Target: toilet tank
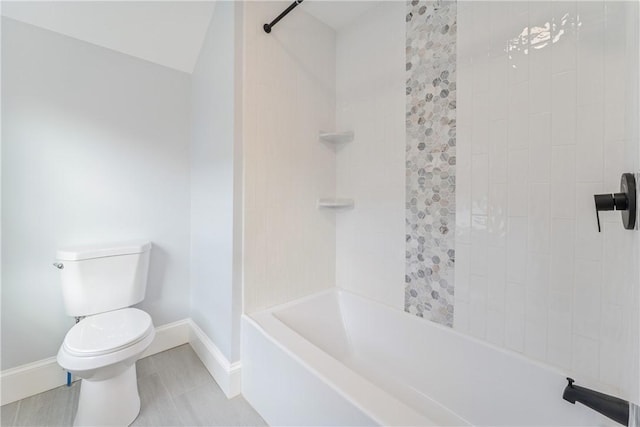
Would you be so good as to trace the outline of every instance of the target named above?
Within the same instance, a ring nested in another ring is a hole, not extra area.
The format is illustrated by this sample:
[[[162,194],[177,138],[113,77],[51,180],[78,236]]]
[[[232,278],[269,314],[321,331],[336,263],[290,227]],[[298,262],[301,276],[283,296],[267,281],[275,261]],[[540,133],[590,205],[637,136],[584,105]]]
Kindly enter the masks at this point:
[[[146,289],[151,243],[147,241],[132,242],[63,248],[57,251],[57,265],[61,275],[62,291],[66,312],[71,316],[85,316],[125,308],[140,302],[144,299]]]

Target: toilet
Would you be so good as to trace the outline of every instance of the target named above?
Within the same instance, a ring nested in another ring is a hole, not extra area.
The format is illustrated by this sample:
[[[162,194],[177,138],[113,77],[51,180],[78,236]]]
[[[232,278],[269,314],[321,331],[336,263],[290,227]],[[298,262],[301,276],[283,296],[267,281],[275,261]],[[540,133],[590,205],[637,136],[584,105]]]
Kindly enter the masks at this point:
[[[155,331],[151,318],[146,312],[131,306],[142,301],[145,295],[151,245],[149,241],[64,248],[58,251],[54,265],[60,270],[63,298],[66,312],[71,316],[82,319],[68,331],[57,355],[59,365],[81,380],[78,408],[74,421],[74,426],[127,426],[134,421],[140,410],[135,363],[154,340]]]

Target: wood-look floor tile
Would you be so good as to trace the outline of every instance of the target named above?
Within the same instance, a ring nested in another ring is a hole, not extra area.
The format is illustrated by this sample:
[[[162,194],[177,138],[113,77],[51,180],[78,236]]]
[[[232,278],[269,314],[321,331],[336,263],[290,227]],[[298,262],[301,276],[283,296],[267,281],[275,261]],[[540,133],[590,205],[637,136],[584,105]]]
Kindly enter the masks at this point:
[[[251,406],[240,396],[229,401],[189,345],[184,345],[137,361],[138,387],[141,400],[141,411],[132,426],[262,426],[267,425]],[[81,382],[75,382],[70,389],[64,386],[49,391],[2,407],[2,426],[18,425],[23,426],[71,426],[76,412]]]
[[[179,396],[190,390],[194,389],[207,383],[213,379],[193,350],[189,345],[184,345],[165,352],[155,355],[154,363],[158,374],[166,388],[173,397]]]
[[[169,393],[162,383],[158,374],[154,373],[138,379],[138,386],[141,402],[141,408],[140,413],[131,426],[177,426],[181,425],[175,405]]]
[[[0,407],[0,425],[4,427],[7,426],[14,426],[17,412],[19,407],[20,401],[14,402]]]
[[[183,425],[206,426],[266,426],[265,422],[249,404],[241,396],[228,400],[215,381],[206,384],[174,398]]]
[[[78,400],[80,388],[80,382],[74,382],[71,387],[63,386],[54,389],[22,400],[16,415],[15,422],[15,426],[71,426],[77,409]]]
[[[150,374],[157,373],[157,364],[155,360],[156,355],[152,355],[139,360],[136,363],[136,370],[137,378],[140,378]]]

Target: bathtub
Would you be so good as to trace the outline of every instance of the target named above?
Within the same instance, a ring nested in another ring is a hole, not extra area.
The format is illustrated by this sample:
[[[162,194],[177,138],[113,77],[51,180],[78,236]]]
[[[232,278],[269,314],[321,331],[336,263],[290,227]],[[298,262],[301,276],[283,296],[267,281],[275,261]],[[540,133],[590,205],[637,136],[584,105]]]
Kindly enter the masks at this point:
[[[566,403],[561,397],[566,381],[562,373],[511,352],[503,350],[439,325],[345,291],[333,289],[247,316],[242,321],[242,394],[270,425],[325,425],[356,426],[360,425],[461,426],[466,425],[499,426],[533,425],[540,426],[563,426],[612,425],[616,424],[583,406]]]

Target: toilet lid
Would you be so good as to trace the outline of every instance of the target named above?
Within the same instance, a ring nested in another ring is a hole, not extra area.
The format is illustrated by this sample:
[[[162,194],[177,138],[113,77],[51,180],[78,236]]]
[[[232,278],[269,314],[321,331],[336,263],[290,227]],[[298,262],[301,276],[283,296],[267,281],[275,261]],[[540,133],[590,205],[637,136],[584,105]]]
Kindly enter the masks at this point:
[[[74,326],[67,334],[64,341],[64,348],[70,353],[77,356],[95,356],[113,352],[129,346],[145,338],[153,328],[151,317],[144,311],[133,308],[126,308],[118,310],[107,312],[87,317]]]

